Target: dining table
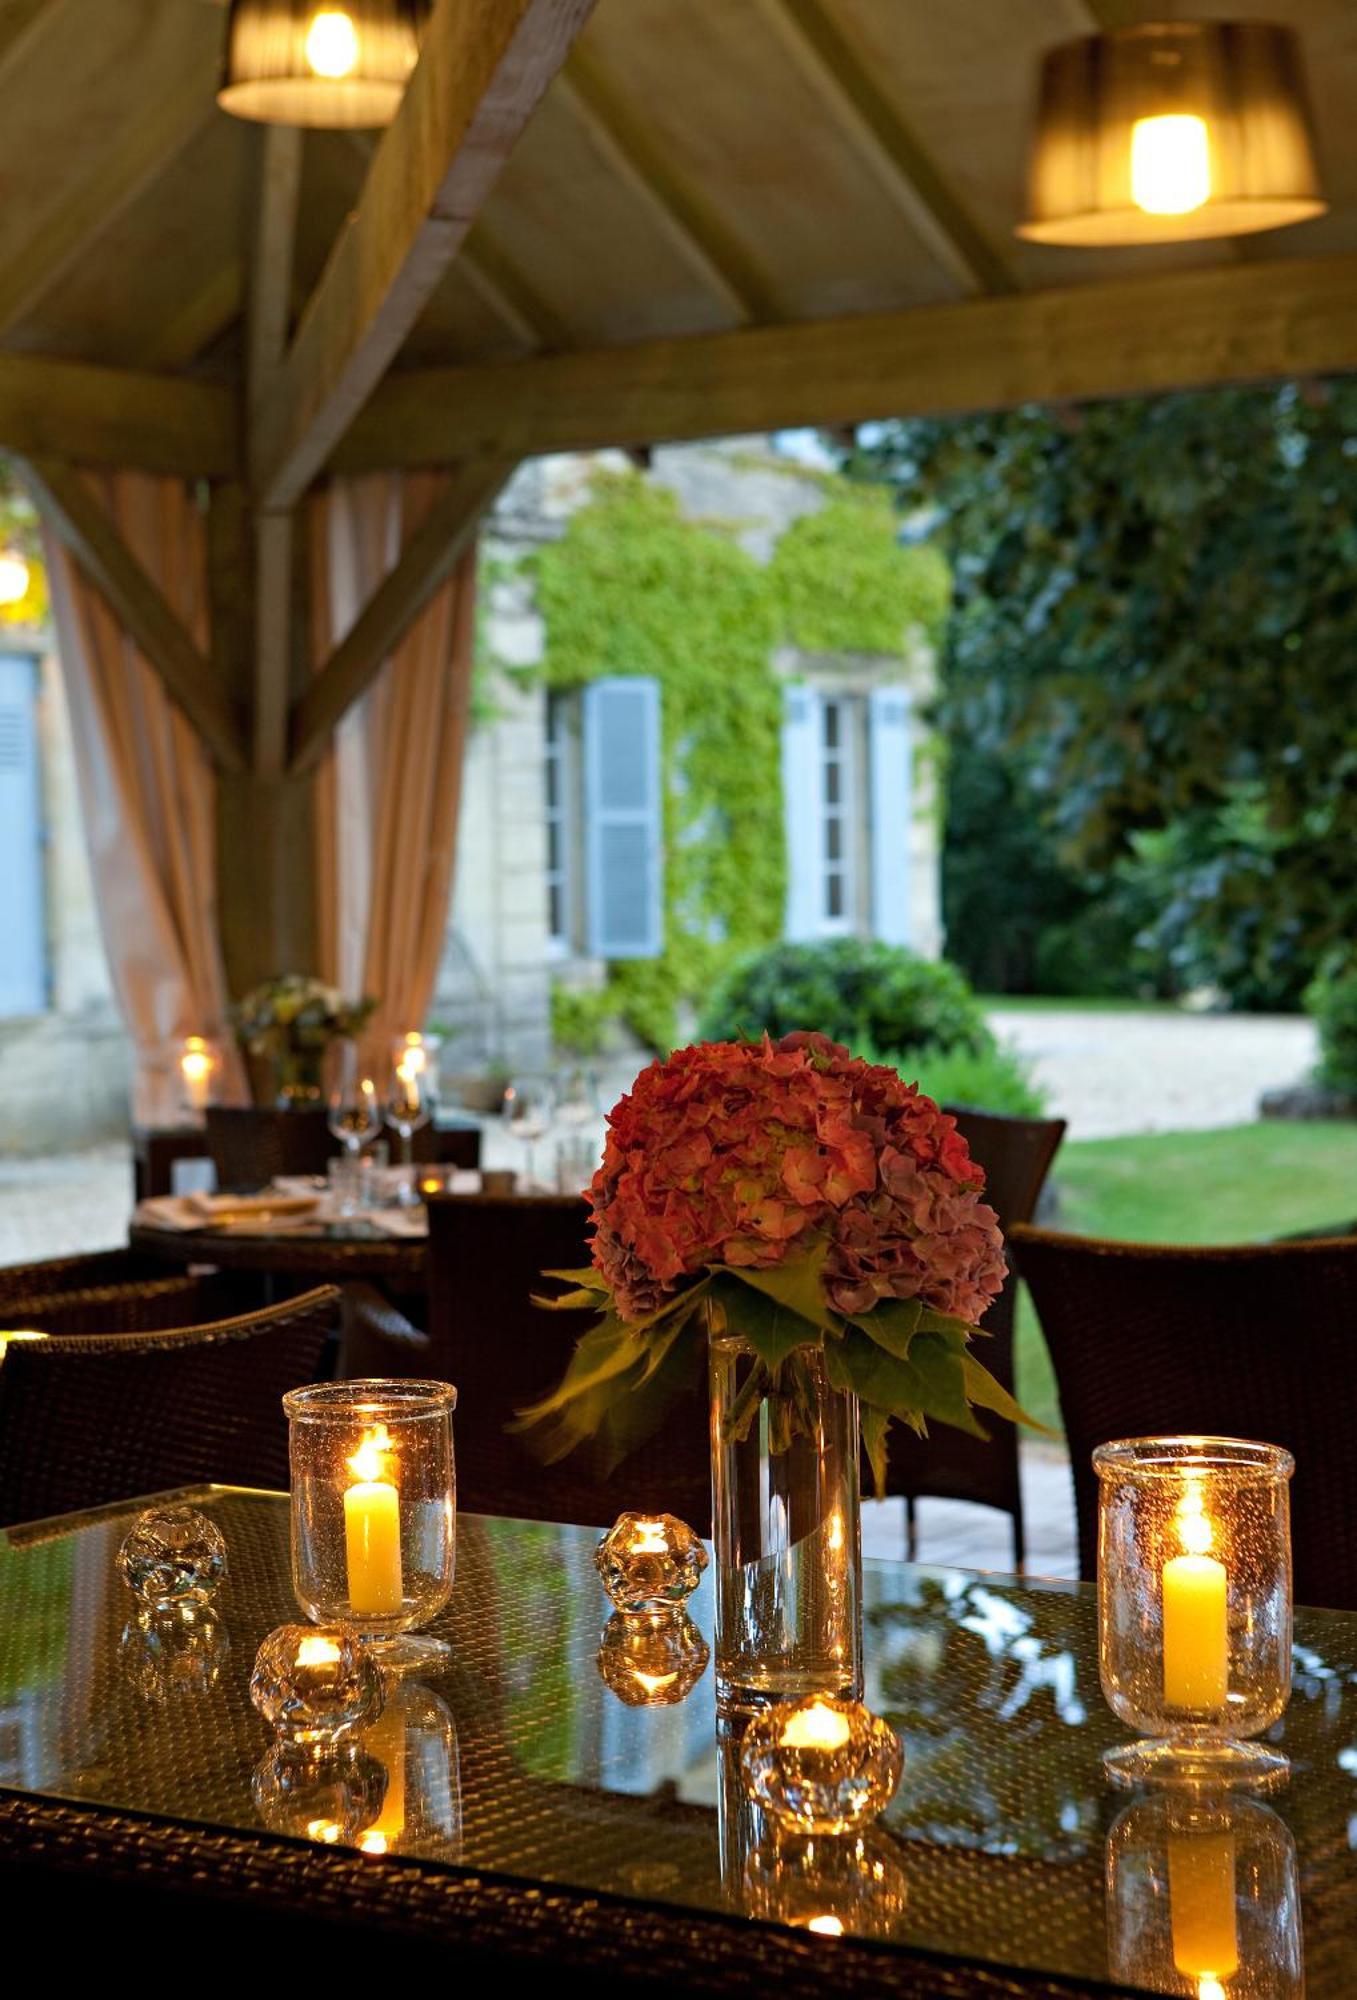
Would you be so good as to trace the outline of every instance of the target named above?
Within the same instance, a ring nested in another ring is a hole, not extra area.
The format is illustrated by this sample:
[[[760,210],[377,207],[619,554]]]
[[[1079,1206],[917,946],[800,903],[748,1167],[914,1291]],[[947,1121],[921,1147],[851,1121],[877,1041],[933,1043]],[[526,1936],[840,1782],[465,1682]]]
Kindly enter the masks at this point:
[[[1232,1973],[1210,1981],[1144,1949],[1170,1887],[1175,1800],[1114,1789],[1101,1757],[1126,1734],[1100,1694],[1095,1595],[1088,1586],[868,1560],[864,1566],[865,1698],[903,1743],[903,1779],[878,1820],[847,1835],[803,1839],[768,1829],[745,1786],[738,1720],[718,1713],[712,1668],[712,1570],[692,1600],[694,1672],[667,1681],[623,1643],[594,1566],[597,1528],[461,1515],[453,1597],[431,1628],[447,1652],[390,1690],[387,1709],[350,1750],[340,1775],[298,1772],[249,1699],[255,1651],[272,1627],[296,1619],[287,1496],[209,1486],[185,1494],[224,1534],[228,1572],[209,1607],[167,1622],[141,1608],[119,1577],[117,1551],[146,1503],[139,1500],[8,1530],[0,1540],[0,1862],[11,1940],[27,1921],[77,1930],[115,1921],[134,1952],[166,1951],[170,1936],[222,1968],[237,1954],[260,1978],[296,1946],[309,1973],[444,1969],[469,1976],[593,1993],[971,1996],[1131,1994],[1344,1996],[1357,1989],[1357,1616],[1304,1609],[1296,1614],[1294,1696],[1273,1737],[1292,1760],[1284,1789],[1232,1805],[1247,1846]],[[1197,1872],[1203,1897],[1221,1894],[1214,1862]]]

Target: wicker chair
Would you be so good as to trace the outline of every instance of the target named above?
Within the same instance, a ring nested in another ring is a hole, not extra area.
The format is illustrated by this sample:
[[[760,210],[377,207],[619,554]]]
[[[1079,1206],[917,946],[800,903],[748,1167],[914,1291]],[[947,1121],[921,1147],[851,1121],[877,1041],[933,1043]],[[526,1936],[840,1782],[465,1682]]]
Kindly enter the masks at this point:
[[[460,1503],[470,1511],[607,1526],[625,1509],[673,1511],[703,1534],[710,1532],[710,1461],[704,1369],[695,1366],[693,1387],[671,1410],[661,1430],[615,1470],[605,1469],[585,1448],[550,1466],[539,1462],[524,1439],[505,1430],[516,1411],[550,1389],[563,1372],[575,1338],[589,1323],[583,1314],[549,1314],[530,1303],[546,1269],[579,1267],[588,1262],[585,1203],[578,1197],[429,1197],[429,1371],[459,1388],[455,1428]]]
[[[278,1307],[201,1327],[132,1334],[66,1337],[11,1345],[0,1367],[0,1525],[205,1481],[282,1489],[288,1484],[288,1451],[282,1392],[325,1375],[339,1320],[339,1292],[331,1287],[311,1292]]]
[[[342,1149],[329,1130],[325,1109],[284,1110],[268,1107],[209,1106],[205,1114],[208,1149],[215,1166],[218,1186],[227,1191],[265,1186],[281,1175],[325,1175],[328,1159]]]
[[[8,1318],[11,1300],[132,1284],[164,1276],[164,1265],[151,1257],[121,1248],[61,1257],[19,1265],[0,1266],[0,1314]]]
[[[1096,1571],[1097,1483],[1089,1462],[1093,1447],[1114,1437],[1166,1433],[1231,1435],[1283,1444],[1297,1457],[1292,1492],[1296,1593],[1306,1603],[1357,1611],[1357,1513],[1352,1500],[1352,1380],[1357,1347],[1357,1238],[1200,1249],[1105,1242],[1019,1228],[1010,1241],[1019,1268],[1034,1296],[1053,1361],[1073,1467],[1081,1572],[1090,1579]]]
[[[1013,1426],[994,1422],[986,1442],[944,1425],[934,1425],[924,1440],[895,1427],[887,1478],[887,1494],[906,1497],[909,1558],[916,1555],[915,1501],[924,1496],[980,1503],[1004,1511],[1011,1517],[1015,1568],[1021,1570],[1026,1556],[1017,1431]],[[1066,1129],[1065,1121],[1016,1118],[948,1105],[949,1112],[987,1176],[987,1197],[998,1213],[1004,1231],[1031,1220],[1036,1211],[1050,1167]],[[1012,1272],[986,1317],[981,1359],[1011,1393],[1014,1386],[1014,1327],[1017,1281]]]
[[[258,1282],[247,1276],[166,1273],[163,1268],[159,1276],[134,1282],[31,1294],[6,1299],[0,1307],[0,1319],[7,1328],[34,1330],[60,1336],[125,1334],[200,1325],[252,1310],[260,1303]]]

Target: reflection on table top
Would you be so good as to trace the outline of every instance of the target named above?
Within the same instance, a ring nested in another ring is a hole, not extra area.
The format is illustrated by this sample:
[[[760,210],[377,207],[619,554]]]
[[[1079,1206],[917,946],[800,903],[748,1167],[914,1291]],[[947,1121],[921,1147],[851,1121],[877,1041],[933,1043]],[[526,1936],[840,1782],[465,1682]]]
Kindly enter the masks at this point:
[[[17,1791],[259,1835],[276,1833],[463,1867],[603,1894],[881,1939],[1008,1967],[1202,1999],[1301,1991],[1301,1938],[1310,1993],[1357,1992],[1357,1618],[1324,1612],[1297,1615],[1296,1693],[1279,1737],[1294,1762],[1290,1787],[1230,1820],[1184,1823],[1108,1789],[1099,1757],[1124,1735],[1099,1694],[1091,1591],[871,1562],[865,1574],[868,1703],[894,1723],[906,1745],[905,1779],[883,1819],[862,1843],[776,1844],[745,1802],[731,1745],[718,1736],[709,1668],[676,1706],[630,1707],[600,1677],[598,1647],[608,1608],[592,1566],[594,1530],[461,1517],[455,1599],[436,1629],[453,1643],[450,1664],[392,1704],[346,1772],[310,1789],[282,1764],[248,1698],[249,1669],[264,1633],[297,1614],[290,1586],[286,1500],[217,1489],[201,1500],[226,1535],[231,1570],[212,1615],[169,1638],[140,1627],[113,1563],[135,1505],[12,1532],[0,1544],[0,1784]],[[1240,1918],[1212,1907],[1212,1859],[1240,1856]],[[1180,1885],[1192,1870],[1204,1907],[1189,1938]],[[1238,1975],[1192,1962],[1192,1950],[1235,1951]],[[692,1607],[696,1624],[711,1641],[710,1572]]]

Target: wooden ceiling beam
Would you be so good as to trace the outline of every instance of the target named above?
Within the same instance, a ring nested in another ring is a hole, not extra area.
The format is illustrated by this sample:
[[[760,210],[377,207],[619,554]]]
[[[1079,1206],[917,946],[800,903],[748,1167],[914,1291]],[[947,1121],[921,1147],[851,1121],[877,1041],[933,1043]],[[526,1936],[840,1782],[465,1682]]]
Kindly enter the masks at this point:
[[[924,147],[879,88],[822,0],[756,0],[756,5],[813,88],[836,117],[843,132],[899,212],[928,245],[940,264],[968,291],[1001,294],[1019,289],[1009,261],[971,216]]]
[[[0,337],[28,315],[104,233],[121,217],[143,191],[173,164],[216,109],[204,96],[200,78],[192,76],[180,89],[156,103],[151,116],[129,118],[112,149],[95,155],[85,172],[77,177],[54,209],[39,210],[26,242],[0,264]]]
[[[592,58],[578,49],[555,87],[555,95],[569,104],[611,173],[643,202],[673,248],[739,324],[756,323],[783,317],[773,288],[747,249],[731,234],[717,208],[679,174],[654,141],[652,123],[637,114]]]
[[[478,223],[458,253],[457,265],[490,311],[532,349],[563,350],[572,344],[571,329],[523,275],[516,264],[506,255],[482,223]]]
[[[289,775],[299,775],[314,766],[347,710],[362,696],[424,607],[443,584],[474,537],[482,517],[514,470],[513,460],[476,461],[459,467],[405,548],[398,562],[374,593],[293,710]]]
[[[916,415],[929,415],[1357,369],[1357,255],[1316,260],[1227,266],[884,314],[639,344],[487,366],[412,371],[391,376],[349,435],[335,462],[342,471],[453,463],[470,456],[511,456]]]
[[[390,364],[461,245],[513,146],[593,7],[595,0],[435,0],[419,58],[399,110],[377,147],[362,193],[321,275],[252,437],[251,460],[256,493],[269,508],[293,504],[321,467]]]
[[[236,398],[226,386],[157,374],[12,353],[0,353],[0,446],[25,456],[50,455],[93,465],[134,466],[148,470],[207,477],[232,477],[240,463]]]
[[[218,764],[227,771],[240,772],[246,764],[241,729],[212,666],[120,534],[83,475],[60,460],[30,457],[24,461],[24,474],[37,504],[164,684],[169,695],[198,732]]]

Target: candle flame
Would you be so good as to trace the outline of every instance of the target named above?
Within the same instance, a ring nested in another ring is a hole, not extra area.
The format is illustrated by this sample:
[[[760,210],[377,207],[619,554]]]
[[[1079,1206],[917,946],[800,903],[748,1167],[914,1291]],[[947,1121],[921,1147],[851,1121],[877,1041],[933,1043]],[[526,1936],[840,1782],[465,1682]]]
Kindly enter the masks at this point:
[[[668,1551],[663,1522],[656,1520],[643,1520],[637,1524],[631,1552],[638,1555],[664,1554]]]
[[[309,1822],[306,1830],[309,1838],[325,1844],[337,1844],[341,1837],[342,1828],[336,1821],[324,1819],[318,1819]]]
[[[1189,1474],[1186,1479],[1183,1493],[1175,1513],[1175,1527],[1183,1550],[1189,1555],[1202,1556],[1211,1553],[1214,1539],[1211,1522],[1205,1511],[1201,1482],[1199,1477]]]
[[[788,1719],[779,1740],[782,1747],[790,1749],[809,1749],[832,1750],[841,1748],[849,1739],[851,1730],[848,1718],[823,1702],[815,1701],[806,1707],[797,1709]]]
[[[806,1927],[810,1931],[825,1935],[836,1936],[843,1936],[844,1928],[842,1920],[833,1914],[823,1914],[810,1919]],[[1203,1996],[1203,2000],[1208,2000],[1208,1996]]]
[[[387,1835],[383,1832],[375,1829],[370,1829],[361,1836],[358,1845],[363,1853],[373,1855],[384,1855],[388,1852],[389,1844]]]
[[[304,1637],[298,1647],[296,1663],[300,1667],[312,1667],[337,1664],[341,1656],[339,1644],[323,1635],[317,1634]]]
[[[379,1423],[364,1433],[358,1449],[346,1460],[357,1480],[366,1483],[381,1481],[388,1468],[388,1461],[394,1453],[394,1445],[385,1423]]]
[[[411,1074],[420,1075],[427,1067],[427,1052],[421,1034],[412,1031],[404,1036],[405,1048],[399,1061]]]
[[[1225,1989],[1221,1982],[1212,1975],[1206,1975],[1199,1981],[1197,2000],[1227,2000]]]
[[[632,1668],[633,1678],[648,1696],[652,1696],[675,1684],[678,1678],[677,1671],[659,1675],[647,1673],[637,1668]]]

